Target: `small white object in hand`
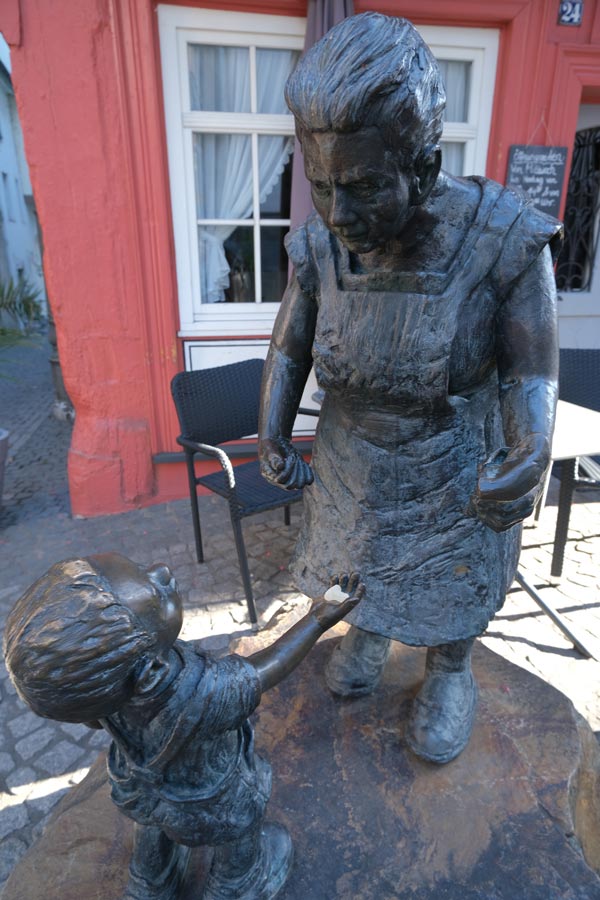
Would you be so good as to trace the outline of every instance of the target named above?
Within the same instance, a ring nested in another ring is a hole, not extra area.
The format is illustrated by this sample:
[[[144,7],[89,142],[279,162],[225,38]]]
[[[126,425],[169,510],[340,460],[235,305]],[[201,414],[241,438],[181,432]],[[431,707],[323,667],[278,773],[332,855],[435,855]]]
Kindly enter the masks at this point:
[[[346,600],[350,595],[344,592],[341,588],[339,584],[335,584],[328,589],[324,594],[324,598],[327,602],[331,602],[340,604]]]

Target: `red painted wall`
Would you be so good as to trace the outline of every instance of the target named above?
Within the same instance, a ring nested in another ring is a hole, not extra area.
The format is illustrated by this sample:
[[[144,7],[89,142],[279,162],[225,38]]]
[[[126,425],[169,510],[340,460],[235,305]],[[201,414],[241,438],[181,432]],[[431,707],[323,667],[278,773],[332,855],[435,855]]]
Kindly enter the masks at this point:
[[[19,5],[5,1],[0,16],[0,28],[8,17],[7,37],[11,45],[14,83],[43,237],[45,276],[56,325],[64,380],[77,414],[69,460],[69,476],[73,513],[84,515],[111,512],[152,501],[157,497],[152,453],[169,445],[169,435],[177,434],[168,396],[169,377],[182,366],[177,338],[176,300],[161,93],[153,7],[149,4],[114,0],[23,0]]]
[[[78,413],[68,462],[73,513],[87,515],[118,511],[186,494],[186,478],[181,466],[153,465],[152,453],[177,449],[174,439],[178,429],[167,386],[173,374],[184,366],[178,338],[177,300],[155,7],[151,0],[4,0],[0,6],[0,28],[11,46],[14,83],[44,242],[45,275],[56,324],[65,383]],[[571,148],[582,89],[600,90],[600,0],[587,0],[582,28],[556,26],[557,0],[356,0],[357,12],[372,9],[406,17],[418,23],[500,28],[501,39],[487,175],[503,181],[511,143],[563,144]],[[186,5],[292,15],[305,14],[305,0],[207,0]]]

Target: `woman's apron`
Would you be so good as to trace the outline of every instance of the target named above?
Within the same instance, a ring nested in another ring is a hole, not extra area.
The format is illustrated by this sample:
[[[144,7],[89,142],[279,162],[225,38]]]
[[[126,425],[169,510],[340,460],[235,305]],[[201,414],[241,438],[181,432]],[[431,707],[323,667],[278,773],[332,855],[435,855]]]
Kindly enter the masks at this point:
[[[332,573],[359,570],[366,587],[365,598],[347,619],[362,628],[409,644],[431,646],[480,634],[503,602],[515,572],[520,545],[520,525],[498,534],[468,513],[469,500],[476,487],[479,468],[491,453],[503,446],[496,374],[461,397],[448,395],[451,352],[461,306],[483,283],[498,256],[507,225],[506,217],[494,212],[496,194],[483,195],[473,227],[445,283],[434,284],[437,294],[418,284],[418,290],[365,290],[365,278],[336,269],[337,253],[312,249],[321,293],[313,351],[317,379],[325,394],[313,450],[314,485],[304,491],[305,516],[291,568],[300,589],[315,597],[327,586]]]

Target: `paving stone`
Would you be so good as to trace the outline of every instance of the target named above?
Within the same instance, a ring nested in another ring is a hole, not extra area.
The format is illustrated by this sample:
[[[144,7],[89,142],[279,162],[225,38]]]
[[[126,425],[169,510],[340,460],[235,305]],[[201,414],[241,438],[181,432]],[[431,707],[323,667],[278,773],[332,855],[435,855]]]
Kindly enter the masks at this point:
[[[39,769],[51,775],[59,775],[68,772],[73,766],[76,761],[80,759],[83,754],[82,748],[68,741],[62,740],[41,756],[37,758],[36,763]]]
[[[10,697],[16,697],[17,693],[15,688],[11,681],[6,673],[6,677],[4,679],[2,683],[2,690],[5,696]],[[5,673],[6,671],[2,665],[2,669],[3,669]]]
[[[22,828],[29,823],[29,816],[24,804],[22,803],[2,809],[2,814],[0,817],[0,840]]]
[[[6,774],[12,771],[15,767],[15,763],[12,756],[8,753],[3,751],[0,754],[0,774]]]
[[[39,728],[42,724],[42,720],[32,712],[28,711],[23,713],[8,723],[8,727],[14,738],[17,739]]]
[[[110,742],[110,736],[103,730],[94,730],[94,732],[87,742],[89,747],[95,749],[100,750],[106,747]]]
[[[15,744],[15,748],[23,760],[29,760],[33,756],[41,751],[53,738],[55,734],[55,729],[49,726],[45,726],[33,732],[20,740]]]
[[[241,624],[249,622],[249,613],[244,603],[244,606],[239,605],[235,607],[231,607],[229,611],[230,616],[236,624]],[[256,597],[255,602],[256,604]]]
[[[199,642],[202,648],[210,652],[217,652],[228,648],[229,642],[229,635],[213,635],[200,639]]]
[[[60,723],[60,729],[74,739],[78,740],[86,735],[89,730],[88,727],[82,724],[70,723]]]
[[[44,796],[30,798],[25,801],[25,805],[30,816],[33,817],[40,815],[45,816],[53,809],[69,789],[70,785],[65,784],[64,787]]]
[[[229,633],[232,629],[233,619],[229,609],[223,609],[225,610],[213,611],[210,614],[210,627],[213,632],[224,633]]]
[[[13,794],[22,794],[26,795],[29,791],[29,785],[33,784],[38,779],[38,774],[30,767],[22,767],[10,773],[5,780],[7,786]]]
[[[26,842],[15,837],[8,837],[0,843],[0,883],[4,882],[16,864],[28,849],[28,846]]]

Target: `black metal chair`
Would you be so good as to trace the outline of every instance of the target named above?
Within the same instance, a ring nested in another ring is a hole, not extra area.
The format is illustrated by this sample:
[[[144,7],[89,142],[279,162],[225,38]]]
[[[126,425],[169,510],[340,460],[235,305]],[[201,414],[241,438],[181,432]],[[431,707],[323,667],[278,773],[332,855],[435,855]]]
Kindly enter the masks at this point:
[[[559,369],[559,399],[600,412],[600,349],[588,349],[564,348],[560,350]],[[577,487],[600,488],[600,457],[583,456],[573,461],[555,462],[551,471],[562,482],[568,479],[570,492]],[[548,482],[536,508],[535,517],[537,521],[545,504]],[[570,498],[567,506],[559,504],[559,515],[563,518],[570,513]],[[567,479],[562,478],[565,466],[569,466]]]
[[[562,400],[600,412],[600,349],[560,349],[559,396]],[[575,470],[575,486],[600,488],[600,457],[585,457],[578,458]]]
[[[559,382],[559,399],[600,412],[600,349],[568,349],[560,349]],[[553,473],[558,474],[561,480],[551,571],[552,576],[560,577],[562,572],[564,551],[567,539],[573,490],[578,486],[600,487],[600,457],[580,457],[575,460],[556,462],[553,467]],[[584,657],[595,659],[595,655],[572,630],[569,623],[547,603],[521,573],[517,572],[516,579],[519,584],[551,619]],[[538,519],[546,498],[548,484],[537,506],[535,518]]]
[[[225,450],[218,445],[257,434],[260,389],[264,360],[254,359],[210,369],[179,373],[172,380],[171,389],[182,433],[176,440],[185,450],[197,559],[200,564],[204,561],[197,492],[200,485],[228,500],[237,554],[251,622],[256,625],[257,617],[241,524],[242,519],[253,514],[284,506],[284,523],[290,525],[290,505],[302,498],[302,490],[286,491],[270,484],[261,475],[258,460],[233,466]],[[198,453],[218,460],[223,471],[197,477],[193,461]]]

